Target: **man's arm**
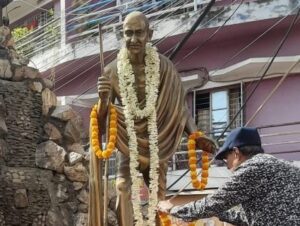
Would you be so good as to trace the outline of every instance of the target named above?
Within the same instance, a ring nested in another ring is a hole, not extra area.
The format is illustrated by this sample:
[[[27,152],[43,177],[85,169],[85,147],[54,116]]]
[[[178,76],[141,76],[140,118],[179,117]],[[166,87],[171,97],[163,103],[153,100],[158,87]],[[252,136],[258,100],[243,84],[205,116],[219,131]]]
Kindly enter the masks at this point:
[[[245,213],[242,208],[233,208],[229,210],[221,213],[218,216],[218,217],[221,221],[236,225],[241,226],[248,226],[249,224],[246,216]]]
[[[229,181],[214,194],[206,197],[200,200],[193,202],[187,204],[182,206],[176,206],[171,209],[170,214],[178,218],[180,218],[186,221],[193,221],[198,219],[207,218],[214,216],[219,217],[225,211],[230,209],[233,207],[246,202],[250,199],[256,195],[257,189],[259,185],[259,179],[258,175],[259,170],[257,166],[249,166],[245,164],[236,171]]]

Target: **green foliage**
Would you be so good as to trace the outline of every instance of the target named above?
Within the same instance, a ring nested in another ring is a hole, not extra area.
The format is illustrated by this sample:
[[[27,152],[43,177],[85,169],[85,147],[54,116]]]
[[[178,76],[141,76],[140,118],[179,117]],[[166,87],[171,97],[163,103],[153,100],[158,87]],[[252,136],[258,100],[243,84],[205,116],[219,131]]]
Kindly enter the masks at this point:
[[[21,39],[30,33],[30,30],[26,27],[18,27],[14,29],[13,28],[12,35],[15,41],[17,41]]]

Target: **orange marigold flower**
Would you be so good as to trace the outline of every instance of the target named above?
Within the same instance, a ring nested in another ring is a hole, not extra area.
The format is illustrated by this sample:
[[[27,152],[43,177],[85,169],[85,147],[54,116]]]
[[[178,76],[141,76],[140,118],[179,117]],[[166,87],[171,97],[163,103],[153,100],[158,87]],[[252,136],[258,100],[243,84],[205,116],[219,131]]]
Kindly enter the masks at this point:
[[[190,170],[193,171],[195,171],[197,169],[197,165],[195,164],[190,164],[189,167],[190,165]]]
[[[92,137],[91,135],[92,139],[98,139],[98,132],[92,132]]]
[[[196,164],[197,162],[197,161],[196,157],[190,157],[189,160],[189,164]]]
[[[195,171],[191,171],[190,174],[192,180],[198,179],[197,178],[197,172]]]
[[[206,177],[201,177],[201,183],[205,184],[206,186],[207,182],[208,182]]]
[[[201,175],[203,177],[208,177],[208,170],[202,170]]]
[[[92,126],[98,126],[98,120],[95,118],[91,118],[90,122]]]
[[[117,126],[117,121],[115,120],[111,120],[110,123],[110,127],[112,128],[116,128]]]
[[[165,218],[161,219],[161,220],[164,225],[170,225],[171,224],[171,220],[168,218]]]
[[[188,153],[189,157],[196,157],[197,154],[196,153],[195,149],[192,149],[188,150]]]
[[[111,142],[115,143],[116,139],[116,136],[114,135],[110,135],[109,138],[109,142]]]
[[[97,139],[92,139],[92,146],[99,146],[99,140]]]
[[[95,153],[98,158],[102,158],[102,153],[99,151],[98,151]]]
[[[194,144],[195,146],[196,142],[194,140],[190,139],[188,140],[188,144]]]
[[[200,184],[201,183],[197,180],[192,180],[192,184],[194,188],[198,188]]]
[[[197,148],[196,147],[196,145],[194,144],[188,144],[188,148],[189,150]]]
[[[204,162],[208,162],[209,161],[209,157],[207,155],[203,155],[205,156],[202,156],[202,160],[203,164]]]
[[[116,114],[117,113],[115,108],[113,107],[111,107],[110,112],[112,114]]]
[[[204,170],[208,170],[209,166],[209,162],[204,162],[206,163],[202,163],[202,169]]]
[[[191,133],[193,134],[189,135],[189,139],[191,139],[195,140],[196,138],[196,134],[195,133]]]
[[[112,155],[113,149],[109,149],[105,150],[107,151],[107,158],[108,158]]]
[[[198,138],[199,137],[203,137],[205,134],[203,132],[199,131],[197,133]]]
[[[109,131],[110,135],[115,135],[116,137],[117,133],[117,129],[115,128],[110,128]]]
[[[97,116],[98,116],[96,111],[94,110],[92,110],[90,114],[90,117],[93,118],[97,118]]]
[[[90,132],[95,133],[95,132],[98,133],[99,132],[98,127],[93,126],[92,129],[92,131]]]
[[[200,189],[202,190],[205,189],[206,185],[204,183],[200,183],[199,188]]]
[[[103,151],[102,154],[103,159],[104,158],[108,158],[108,154],[107,151]]]
[[[110,116],[110,120],[117,120],[117,115],[115,114],[111,114]]]
[[[208,156],[210,154],[208,152],[204,151],[202,153],[202,158],[204,156]]]
[[[109,149],[113,150],[115,148],[115,144],[113,142],[109,142],[107,146],[107,149]]]

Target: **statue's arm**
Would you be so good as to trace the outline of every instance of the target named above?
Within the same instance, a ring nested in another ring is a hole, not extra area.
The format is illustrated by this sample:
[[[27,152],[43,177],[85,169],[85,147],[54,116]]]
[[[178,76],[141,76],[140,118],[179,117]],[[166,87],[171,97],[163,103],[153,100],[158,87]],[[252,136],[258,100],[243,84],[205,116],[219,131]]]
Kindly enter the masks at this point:
[[[103,75],[99,76],[97,85],[99,97],[98,108],[98,119],[100,123],[100,124],[105,125],[106,120],[109,107],[109,103],[114,101],[113,88],[113,71],[110,66],[109,64],[105,69]],[[101,133],[104,134],[105,132],[105,126],[101,126]]]
[[[204,135],[196,140],[198,149],[212,153],[214,153],[215,152],[217,148],[217,144],[210,138]],[[189,135],[199,130],[196,125],[194,120],[190,113],[188,116],[188,118],[185,127],[185,132]],[[186,107],[187,109],[187,104]]]

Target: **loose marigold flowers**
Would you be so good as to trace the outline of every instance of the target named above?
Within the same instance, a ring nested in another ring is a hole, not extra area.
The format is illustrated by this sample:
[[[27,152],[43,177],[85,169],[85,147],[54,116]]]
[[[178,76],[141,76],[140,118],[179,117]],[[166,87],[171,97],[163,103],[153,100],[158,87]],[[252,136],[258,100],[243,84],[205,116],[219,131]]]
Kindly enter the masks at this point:
[[[200,132],[193,132],[189,137],[187,146],[188,146],[189,165],[190,169],[190,174],[192,182],[193,187],[197,189],[203,190],[206,186],[208,181],[208,176],[209,160],[208,153],[204,151],[202,153],[202,157],[201,162],[202,160],[202,166],[201,179],[202,180],[198,181],[197,176],[197,167],[196,148],[196,139],[197,139],[204,135],[204,133]]]
[[[91,130],[90,137],[90,143],[95,154],[98,158],[109,158],[114,150],[116,145],[117,131],[117,112],[115,108],[111,105],[110,108],[110,121],[109,126],[110,124],[109,133],[109,139],[107,143],[107,149],[103,151],[101,150],[99,140],[99,132],[100,126],[98,121],[97,106],[96,104],[92,109],[91,113],[90,114],[90,132]]]

